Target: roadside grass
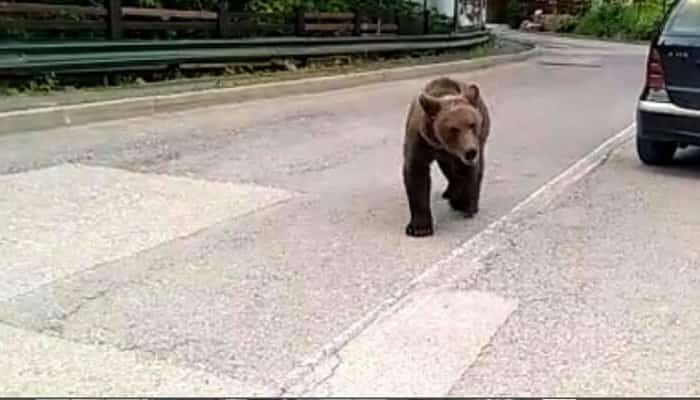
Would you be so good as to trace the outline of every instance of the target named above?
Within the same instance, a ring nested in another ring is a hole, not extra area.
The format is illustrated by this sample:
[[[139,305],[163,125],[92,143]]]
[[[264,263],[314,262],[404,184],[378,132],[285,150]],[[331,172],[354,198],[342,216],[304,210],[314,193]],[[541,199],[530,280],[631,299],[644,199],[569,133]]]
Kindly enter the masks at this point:
[[[542,24],[543,32],[578,39],[593,39],[620,43],[645,44],[655,36],[672,4],[676,0],[636,0],[632,1],[614,0],[594,2],[592,6],[582,14],[577,15],[563,14],[553,14],[543,15],[541,20],[536,21]],[[521,17],[516,11],[512,12],[513,21],[519,21]]]

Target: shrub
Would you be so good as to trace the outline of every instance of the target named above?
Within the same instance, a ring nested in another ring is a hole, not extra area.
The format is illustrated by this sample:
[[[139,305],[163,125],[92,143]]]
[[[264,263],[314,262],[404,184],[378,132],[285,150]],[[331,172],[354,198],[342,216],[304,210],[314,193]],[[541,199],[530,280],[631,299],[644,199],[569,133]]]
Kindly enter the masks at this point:
[[[619,0],[614,0],[596,5],[582,17],[576,28],[576,33],[604,38],[627,39],[648,40],[653,36],[660,25],[663,17],[663,0],[649,0],[628,5]]]
[[[563,33],[572,33],[576,28],[578,23],[578,19],[574,16],[570,15],[545,15],[543,22],[543,29],[547,31]]]
[[[299,7],[308,10],[327,12],[343,12],[352,11],[358,9],[363,9],[375,11],[392,10],[399,12],[417,12],[419,8],[418,4],[410,0],[382,0],[381,2],[377,0],[249,0],[246,6],[246,10],[254,12],[289,14]]]
[[[454,19],[450,17],[444,15],[437,12],[437,10],[432,10],[430,18],[430,32],[434,34],[442,34],[452,32],[454,28]]]
[[[653,2],[647,2],[638,7],[636,19],[628,32],[631,38],[645,40],[651,39],[660,27],[663,19],[664,6],[657,1]]]
[[[625,12],[625,7],[620,1],[602,2],[595,6],[587,13],[583,16],[577,27],[576,32],[581,34],[607,38],[612,37],[615,33],[620,31],[622,26]]]

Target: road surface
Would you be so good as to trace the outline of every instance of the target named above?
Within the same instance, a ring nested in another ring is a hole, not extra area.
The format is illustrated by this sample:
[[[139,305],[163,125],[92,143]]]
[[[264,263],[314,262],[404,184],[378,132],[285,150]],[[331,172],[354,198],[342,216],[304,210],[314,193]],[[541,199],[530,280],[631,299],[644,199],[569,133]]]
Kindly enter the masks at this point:
[[[427,80],[408,80],[311,95],[291,97],[0,137],[4,156],[0,160],[0,240],[0,390],[1,394],[56,395],[436,395],[647,393],[697,391],[697,337],[680,328],[666,338],[668,320],[696,326],[696,282],[685,277],[697,256],[689,240],[692,215],[683,215],[687,230],[650,247],[647,235],[673,232],[674,221],[661,211],[668,204],[661,186],[675,187],[697,197],[682,181],[691,179],[640,169],[628,147],[552,206],[511,222],[507,237],[491,245],[482,230],[512,214],[512,209],[611,137],[630,127],[643,75],[644,47],[551,39],[543,43],[545,53],[536,59],[457,76],[480,83],[493,117],[481,211],[474,220],[463,219],[438,198],[444,184],[436,169],[433,189],[436,236],[413,240],[402,233],[409,214],[401,181],[402,128],[408,104]],[[673,275],[661,269],[672,247],[678,251]],[[667,284],[686,294],[681,299],[669,297]],[[664,368],[691,368],[671,377]]]

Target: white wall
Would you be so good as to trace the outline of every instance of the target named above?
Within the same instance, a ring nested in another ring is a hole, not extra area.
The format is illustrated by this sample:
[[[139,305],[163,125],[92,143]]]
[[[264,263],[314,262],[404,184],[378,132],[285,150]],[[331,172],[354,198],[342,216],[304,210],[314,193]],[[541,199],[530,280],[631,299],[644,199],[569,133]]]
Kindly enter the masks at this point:
[[[454,12],[454,0],[428,0],[429,7],[435,7],[442,14],[450,16],[453,16]]]
[[[479,24],[478,17],[474,20],[467,17],[467,16],[471,11],[471,4],[480,3],[483,5],[481,18],[484,24],[486,20],[486,0],[469,0],[471,1],[461,2],[467,4],[467,12],[463,11],[460,11],[459,24],[462,26],[471,26],[469,25]],[[453,17],[454,13],[454,1],[458,0],[428,0],[428,7],[432,9],[434,6],[440,13],[449,17]],[[423,0],[413,0],[417,3],[421,5],[423,4]]]
[[[453,14],[454,4],[454,0],[428,0],[428,6],[430,9],[435,8],[442,14],[450,16],[454,15]],[[423,5],[423,0],[413,0],[418,4]]]

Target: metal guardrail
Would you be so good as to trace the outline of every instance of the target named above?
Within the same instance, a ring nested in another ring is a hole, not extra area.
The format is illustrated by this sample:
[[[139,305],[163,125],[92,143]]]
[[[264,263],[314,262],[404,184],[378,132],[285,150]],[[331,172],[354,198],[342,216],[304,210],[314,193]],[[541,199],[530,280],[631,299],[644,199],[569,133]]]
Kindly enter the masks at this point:
[[[0,76],[24,76],[45,73],[111,72],[134,70],[149,70],[175,67],[185,64],[229,63],[286,58],[302,58],[325,56],[463,48],[467,48],[488,42],[491,33],[486,30],[465,33],[436,35],[373,37],[306,38],[302,37],[243,39],[152,41],[106,41],[43,43],[0,43]]]

